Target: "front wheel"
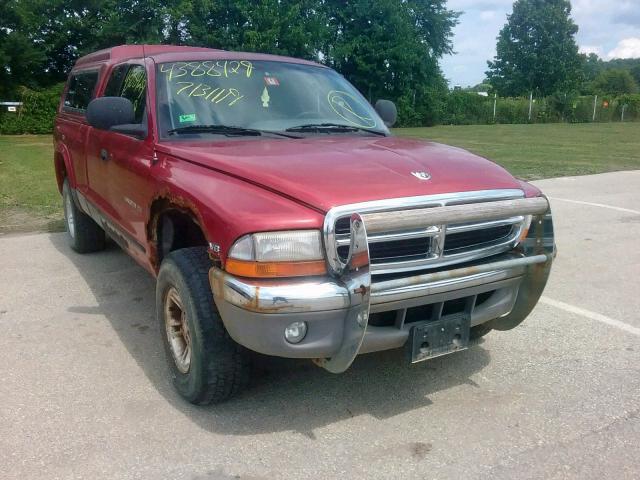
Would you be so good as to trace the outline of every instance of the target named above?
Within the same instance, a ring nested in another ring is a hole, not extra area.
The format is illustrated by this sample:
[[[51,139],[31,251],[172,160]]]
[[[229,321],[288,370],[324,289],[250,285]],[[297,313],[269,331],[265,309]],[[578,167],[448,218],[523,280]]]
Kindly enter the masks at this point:
[[[478,340],[488,334],[492,329],[485,323],[471,327],[470,332],[469,339],[472,341]]]
[[[182,396],[191,403],[202,405],[221,402],[236,394],[248,383],[249,371],[248,355],[245,349],[231,339],[224,326],[214,302],[208,279],[208,272],[212,265],[204,246],[177,250],[169,254],[162,262],[156,286],[156,310],[167,358],[175,387]]]

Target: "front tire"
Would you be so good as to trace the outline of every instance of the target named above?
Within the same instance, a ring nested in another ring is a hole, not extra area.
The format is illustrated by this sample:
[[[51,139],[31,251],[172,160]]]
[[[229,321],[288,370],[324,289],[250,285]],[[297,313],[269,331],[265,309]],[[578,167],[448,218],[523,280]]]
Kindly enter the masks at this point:
[[[469,338],[472,342],[478,340],[486,335],[493,330],[485,323],[471,327],[470,332]]]
[[[168,362],[176,390],[189,402],[201,405],[221,402],[236,394],[246,386],[249,376],[249,362],[246,350],[231,339],[224,326],[214,302],[208,279],[208,272],[212,265],[204,246],[174,250],[162,261],[156,287],[156,310]]]
[[[105,249],[105,232],[93,219],[79,209],[76,204],[67,178],[63,184],[63,198],[64,216],[66,228],[71,246],[77,253],[87,253],[99,251]]]

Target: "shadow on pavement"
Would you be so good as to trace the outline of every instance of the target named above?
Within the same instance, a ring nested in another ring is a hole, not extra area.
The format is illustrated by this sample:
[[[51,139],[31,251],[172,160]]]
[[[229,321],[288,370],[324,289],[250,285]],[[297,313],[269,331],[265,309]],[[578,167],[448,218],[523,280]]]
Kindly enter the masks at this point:
[[[57,250],[71,260],[95,296],[97,306],[71,305],[68,310],[75,313],[104,315],[118,335],[124,346],[157,390],[171,405],[203,429],[220,434],[246,435],[285,431],[295,431],[314,439],[314,430],[351,417],[368,415],[381,420],[432,404],[429,395],[464,384],[476,386],[469,377],[484,368],[489,363],[489,353],[479,344],[466,351],[410,366],[400,350],[364,355],[358,358],[350,370],[341,375],[333,375],[306,361],[275,358],[254,354],[256,367],[250,387],[237,398],[219,405],[199,407],[187,403],[176,394],[171,383],[154,311],[155,280],[111,241],[104,252],[80,256],[69,248],[65,234],[50,234],[50,241]]]

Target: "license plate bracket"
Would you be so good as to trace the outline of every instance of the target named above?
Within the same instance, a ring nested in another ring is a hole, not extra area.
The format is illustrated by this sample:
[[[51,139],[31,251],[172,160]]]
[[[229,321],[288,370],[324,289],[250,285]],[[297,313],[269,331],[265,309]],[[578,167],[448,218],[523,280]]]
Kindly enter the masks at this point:
[[[467,312],[458,314],[450,315],[433,322],[424,322],[416,325],[411,328],[408,343],[407,341],[408,355],[411,363],[416,363],[432,358],[467,349],[469,344],[470,322],[470,316]]]

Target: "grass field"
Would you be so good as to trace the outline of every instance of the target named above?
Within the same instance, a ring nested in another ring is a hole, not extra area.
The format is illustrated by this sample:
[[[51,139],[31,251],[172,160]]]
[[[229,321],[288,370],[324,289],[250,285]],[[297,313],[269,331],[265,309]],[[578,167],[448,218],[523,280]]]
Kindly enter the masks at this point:
[[[496,161],[518,177],[530,179],[569,175],[579,175],[629,169],[640,169],[640,123],[576,124],[461,126],[442,126],[430,128],[397,129],[393,132],[398,135],[420,138],[458,146]],[[60,197],[57,190],[53,169],[51,136],[0,136],[0,233],[19,231],[58,230],[63,227]]]
[[[52,136],[0,136],[0,232],[51,230],[59,230],[63,228],[61,204],[60,196],[57,190],[53,165]]]
[[[534,179],[564,176],[590,174],[621,170],[640,169],[640,123],[556,124],[508,125],[442,126],[433,128],[397,129],[395,134],[426,139],[461,147],[488,158],[505,167],[515,176],[526,179]]]

